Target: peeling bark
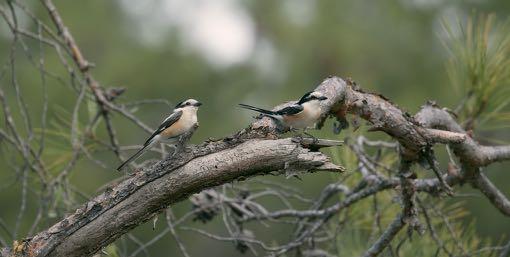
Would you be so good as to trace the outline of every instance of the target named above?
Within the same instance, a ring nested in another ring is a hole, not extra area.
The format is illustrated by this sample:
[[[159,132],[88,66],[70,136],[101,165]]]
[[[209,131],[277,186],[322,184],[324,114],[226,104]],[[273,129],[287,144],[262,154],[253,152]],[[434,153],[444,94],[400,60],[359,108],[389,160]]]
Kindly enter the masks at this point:
[[[187,149],[174,158],[165,160],[137,172],[116,186],[108,189],[102,194],[85,204],[74,213],[45,231],[40,233],[26,243],[23,249],[26,256],[90,256],[134,227],[146,221],[170,205],[204,189],[257,175],[267,174],[273,172],[284,172],[288,170],[311,171],[321,170],[338,172],[343,170],[342,167],[332,164],[328,157],[319,152],[312,152],[289,139],[267,140],[247,137],[243,134],[229,139],[207,143]]]
[[[204,189],[261,174],[266,174],[276,171],[310,171],[319,170],[340,171],[344,169],[331,163],[325,155],[307,149],[338,145],[337,142],[325,140],[319,142],[299,141],[288,139],[278,139],[278,132],[287,130],[268,117],[260,117],[248,128],[222,140],[208,142],[189,148],[170,159],[164,160],[144,169],[137,171],[130,177],[85,204],[74,213],[50,228],[23,242],[17,253],[26,256],[89,256],[94,253],[134,227],[146,221],[169,205]],[[362,92],[355,84],[349,84],[337,77],[331,77],[322,82],[316,89],[329,98],[323,102],[323,121],[330,116],[344,122],[346,113],[350,113],[366,119],[372,126],[371,131],[383,131],[397,140],[401,145],[402,160],[411,163],[423,157],[424,150],[436,143],[448,143],[462,162],[465,172],[458,177],[448,176],[445,180],[450,186],[469,180],[485,194],[493,204],[505,214],[510,214],[508,200],[477,169],[493,162],[509,159],[508,147],[495,147],[481,146],[468,136],[447,112],[432,105],[426,105],[414,118],[380,95]],[[418,180],[414,182],[418,191],[437,193],[441,191],[441,185],[437,179]],[[397,187],[399,181],[387,181],[387,187]]]

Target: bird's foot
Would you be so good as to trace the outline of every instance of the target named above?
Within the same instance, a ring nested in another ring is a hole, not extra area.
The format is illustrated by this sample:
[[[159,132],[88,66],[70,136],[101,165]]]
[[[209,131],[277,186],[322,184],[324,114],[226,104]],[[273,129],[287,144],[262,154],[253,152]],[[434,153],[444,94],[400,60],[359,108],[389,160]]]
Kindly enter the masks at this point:
[[[317,144],[319,141],[320,140],[316,137],[310,134],[305,131],[303,131],[303,134],[307,135],[309,137],[313,140],[313,144]]]

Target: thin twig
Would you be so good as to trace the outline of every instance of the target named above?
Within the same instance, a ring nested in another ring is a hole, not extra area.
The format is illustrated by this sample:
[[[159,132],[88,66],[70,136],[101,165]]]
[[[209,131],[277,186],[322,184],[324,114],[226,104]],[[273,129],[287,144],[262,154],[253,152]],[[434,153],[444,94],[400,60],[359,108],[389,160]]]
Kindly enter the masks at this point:
[[[403,215],[402,213],[397,215],[397,216],[392,222],[386,229],[382,235],[379,238],[362,256],[365,257],[374,257],[380,254],[390,243],[393,239],[398,233],[405,225],[403,221]]]

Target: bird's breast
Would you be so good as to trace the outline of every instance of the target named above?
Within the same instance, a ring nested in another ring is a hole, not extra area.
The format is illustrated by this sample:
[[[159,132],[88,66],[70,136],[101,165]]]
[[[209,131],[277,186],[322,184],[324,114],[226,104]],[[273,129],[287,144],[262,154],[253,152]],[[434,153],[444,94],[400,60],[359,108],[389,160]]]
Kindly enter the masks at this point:
[[[309,108],[305,108],[300,112],[294,115],[292,115],[284,116],[284,122],[285,122],[287,126],[294,128],[303,128],[312,127],[316,122],[320,116],[320,110],[313,110]]]
[[[179,120],[177,121],[169,127],[162,132],[161,135],[166,138],[170,138],[178,136],[187,132],[196,124],[197,124],[197,117],[196,115],[192,113],[184,112]]]

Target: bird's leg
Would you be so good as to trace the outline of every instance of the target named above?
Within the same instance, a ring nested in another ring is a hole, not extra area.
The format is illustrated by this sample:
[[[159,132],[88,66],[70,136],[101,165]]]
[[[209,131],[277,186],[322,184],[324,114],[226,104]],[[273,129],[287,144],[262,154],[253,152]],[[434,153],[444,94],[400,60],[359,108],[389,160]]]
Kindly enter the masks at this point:
[[[174,144],[170,145],[169,146],[174,149],[173,152],[170,157],[174,157],[178,151],[178,146]]]
[[[318,138],[306,132],[306,129],[308,128],[304,128],[303,130],[303,134],[307,135],[308,136],[313,139],[313,144],[317,144],[319,140],[318,139]]]
[[[299,130],[295,128],[291,127],[289,127],[289,132],[298,132]]]
[[[162,158],[165,159],[168,157],[168,153],[166,152],[166,148],[164,143],[161,143]]]
[[[185,136],[180,136],[175,144],[172,145],[173,149],[174,147],[174,153],[173,151],[172,157],[179,152],[185,149],[185,145],[188,138]]]
[[[303,129],[303,134],[308,136],[312,138],[314,138],[314,136],[310,134],[305,130],[307,129]]]
[[[174,142],[167,141],[163,144],[162,145],[162,149],[165,149],[164,154],[164,158],[166,159],[174,157],[178,151],[177,146]],[[168,147],[170,149],[171,153],[166,151],[166,147]]]
[[[301,133],[298,133],[299,131],[300,130],[292,127],[289,127],[289,132],[293,132],[298,134],[295,135],[295,138],[299,140],[301,142],[303,139],[303,137]]]

